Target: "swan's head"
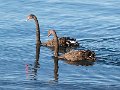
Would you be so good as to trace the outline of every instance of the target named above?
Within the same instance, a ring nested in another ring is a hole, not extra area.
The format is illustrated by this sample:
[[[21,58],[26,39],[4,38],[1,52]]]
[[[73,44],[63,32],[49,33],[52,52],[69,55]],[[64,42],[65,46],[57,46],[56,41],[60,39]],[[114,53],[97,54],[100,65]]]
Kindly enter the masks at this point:
[[[56,33],[55,30],[49,30],[48,33],[48,38],[51,34],[54,35]]]
[[[31,15],[27,16],[27,21],[31,19],[34,19],[34,17],[37,17],[33,14],[29,14]]]

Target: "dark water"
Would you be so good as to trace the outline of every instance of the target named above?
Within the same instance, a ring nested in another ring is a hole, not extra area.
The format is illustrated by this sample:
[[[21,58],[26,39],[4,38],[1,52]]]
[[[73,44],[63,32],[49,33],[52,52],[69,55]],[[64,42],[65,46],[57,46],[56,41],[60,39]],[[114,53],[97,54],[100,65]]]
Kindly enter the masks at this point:
[[[0,90],[60,90],[103,90],[119,90],[120,88],[120,28],[120,0],[71,0],[73,1],[67,0],[11,0],[0,0],[0,60]],[[95,51],[97,57],[97,61],[87,66],[70,64],[64,61],[60,61],[56,62],[52,57],[54,52],[45,47],[40,47],[40,53],[38,49],[36,54],[35,35],[35,26],[34,21],[25,22],[26,18],[31,13],[35,14],[38,18],[40,24],[41,32],[41,41],[46,41],[52,37],[48,38],[47,33],[48,29],[55,29],[59,37],[60,36],[70,36],[76,38],[80,44],[80,49],[89,49]]]

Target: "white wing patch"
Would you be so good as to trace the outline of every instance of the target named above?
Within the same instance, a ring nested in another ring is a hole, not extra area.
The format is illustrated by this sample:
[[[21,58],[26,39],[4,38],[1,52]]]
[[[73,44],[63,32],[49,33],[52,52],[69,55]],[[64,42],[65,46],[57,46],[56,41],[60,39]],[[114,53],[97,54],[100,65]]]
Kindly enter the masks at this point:
[[[70,41],[70,43],[76,43],[76,41]]]

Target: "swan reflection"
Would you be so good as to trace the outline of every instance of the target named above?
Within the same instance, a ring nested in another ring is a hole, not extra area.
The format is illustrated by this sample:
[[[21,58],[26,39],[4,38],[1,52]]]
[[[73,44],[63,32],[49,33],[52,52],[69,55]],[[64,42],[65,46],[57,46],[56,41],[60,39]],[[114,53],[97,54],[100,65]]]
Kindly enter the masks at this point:
[[[62,60],[67,64],[78,66],[90,66],[94,65],[94,62],[89,61],[85,60],[77,61],[77,62]],[[58,82],[59,76],[59,61],[62,61],[60,60],[56,57],[52,56],[54,57],[52,57],[54,61],[54,80],[52,81]]]
[[[40,49],[40,45],[36,45],[36,58],[34,64],[26,64],[26,78],[32,80],[37,80],[37,72],[40,67],[39,60]]]
[[[54,58],[54,77],[55,81],[58,81],[58,75],[59,77],[58,70],[59,69],[58,62],[58,58]]]

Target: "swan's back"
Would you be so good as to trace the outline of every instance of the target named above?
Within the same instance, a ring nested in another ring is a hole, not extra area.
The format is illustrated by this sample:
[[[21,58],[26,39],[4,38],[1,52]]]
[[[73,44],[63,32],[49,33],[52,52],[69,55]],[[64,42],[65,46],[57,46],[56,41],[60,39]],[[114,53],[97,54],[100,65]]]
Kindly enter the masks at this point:
[[[76,40],[76,39],[68,37],[63,37],[59,38],[59,46],[68,47],[75,47],[79,46],[79,44]]]
[[[89,50],[73,50],[75,51],[71,51],[67,53],[65,53],[65,54],[58,57],[60,59],[64,59],[70,61],[75,61],[86,60],[95,61],[95,55],[93,54],[96,54]]]
[[[58,38],[59,47],[75,47],[79,46],[79,44],[74,38],[66,37],[60,37],[62,38]],[[51,40],[46,41],[48,42],[43,42],[42,44],[43,46],[54,47],[55,45],[55,43],[54,38]]]

